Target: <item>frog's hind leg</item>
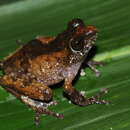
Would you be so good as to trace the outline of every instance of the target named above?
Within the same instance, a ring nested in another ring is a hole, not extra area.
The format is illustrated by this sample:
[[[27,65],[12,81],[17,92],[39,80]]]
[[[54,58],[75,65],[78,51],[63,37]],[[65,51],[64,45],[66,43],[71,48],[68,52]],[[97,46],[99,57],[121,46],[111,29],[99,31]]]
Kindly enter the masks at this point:
[[[21,98],[19,97],[21,97],[19,93],[18,93],[12,89],[8,87],[5,86],[4,80],[2,76],[0,76],[0,84],[5,90],[9,92],[13,95],[19,99]]]
[[[28,79],[29,80],[25,80],[21,75],[21,78],[16,77],[8,75],[3,75],[5,76],[1,77],[0,82],[1,85],[11,89],[16,90],[20,93],[33,99],[41,100],[44,101],[48,101],[52,99],[52,90],[47,86],[34,80],[32,80],[32,81]]]
[[[26,86],[20,86],[24,84],[21,79],[13,80],[14,79],[9,76],[5,75],[2,77],[0,77],[0,86],[1,84],[3,88],[15,96],[19,99],[24,103],[33,109],[36,113],[35,121],[36,125],[39,124],[40,120],[40,116],[43,114],[45,114],[57,117],[62,119],[63,117],[63,115],[50,111],[47,107],[51,105],[55,105],[57,103],[53,101],[50,101],[52,97],[52,90],[48,87],[42,84],[38,83],[34,81],[33,81],[29,84],[26,83]]]
[[[35,124],[38,125],[39,125],[40,121],[40,118],[42,114],[50,115],[60,119],[63,119],[63,114],[56,113],[52,111],[51,111],[47,108],[52,105],[56,105],[58,103],[54,101],[52,101],[47,103],[46,101],[46,103],[44,102],[38,101],[30,98],[26,96],[21,96],[22,101],[30,107],[36,112],[35,119]]]

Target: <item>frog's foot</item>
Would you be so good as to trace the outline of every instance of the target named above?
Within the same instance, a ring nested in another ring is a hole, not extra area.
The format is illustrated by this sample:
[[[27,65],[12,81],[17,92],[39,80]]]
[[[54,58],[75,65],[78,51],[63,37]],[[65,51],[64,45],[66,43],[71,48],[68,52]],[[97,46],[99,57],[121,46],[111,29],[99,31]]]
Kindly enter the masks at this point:
[[[105,64],[103,62],[93,61],[88,61],[87,64],[92,71],[95,72],[95,73],[98,78],[101,74],[99,70],[97,68],[96,70],[96,65],[103,66]]]
[[[38,125],[39,125],[40,121],[40,116],[43,114],[50,115],[60,119],[63,119],[64,118],[63,114],[61,114],[53,112],[46,108],[45,109],[43,105],[42,107],[35,108],[36,113],[35,118],[35,124]]]
[[[86,106],[92,104],[109,104],[109,101],[101,100],[99,99],[102,95],[107,93],[107,89],[104,89],[102,90],[94,96],[93,96],[89,98],[84,97],[81,93],[76,90],[72,91],[74,92],[70,94],[69,97],[72,102],[80,106]]]
[[[39,125],[40,121],[40,119],[41,115],[46,114],[46,115],[50,115],[60,119],[63,119],[64,115],[63,117],[63,114],[56,113],[49,110],[48,107],[52,105],[56,105],[58,103],[56,101],[52,101],[48,103],[38,101],[31,99],[26,96],[21,96],[22,101],[30,107],[36,112],[35,119],[35,124],[38,125]]]

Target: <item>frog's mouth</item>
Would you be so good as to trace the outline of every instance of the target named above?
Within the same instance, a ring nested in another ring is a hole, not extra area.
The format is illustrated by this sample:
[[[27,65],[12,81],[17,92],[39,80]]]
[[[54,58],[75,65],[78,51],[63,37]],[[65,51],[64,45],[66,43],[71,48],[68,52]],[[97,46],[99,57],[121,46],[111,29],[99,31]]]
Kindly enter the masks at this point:
[[[86,36],[84,40],[84,45],[85,43],[84,50],[85,55],[88,51],[89,53],[89,51],[95,44],[97,37],[97,32],[90,32],[92,33],[87,34],[89,33],[86,33]]]

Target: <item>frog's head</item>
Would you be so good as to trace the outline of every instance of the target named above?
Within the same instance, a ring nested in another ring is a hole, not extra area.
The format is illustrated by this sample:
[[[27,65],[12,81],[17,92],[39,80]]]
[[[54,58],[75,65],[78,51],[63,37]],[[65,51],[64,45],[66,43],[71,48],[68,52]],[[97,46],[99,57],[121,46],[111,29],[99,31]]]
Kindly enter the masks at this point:
[[[74,19],[68,23],[68,31],[69,29],[72,33],[73,31],[73,34],[71,38],[70,37],[69,46],[70,50],[71,48],[72,53],[77,54],[83,56],[87,55],[87,54],[89,51],[93,46],[94,44],[95,46],[95,43],[97,35],[97,31],[96,27],[92,26],[85,26],[85,25],[81,19]]]

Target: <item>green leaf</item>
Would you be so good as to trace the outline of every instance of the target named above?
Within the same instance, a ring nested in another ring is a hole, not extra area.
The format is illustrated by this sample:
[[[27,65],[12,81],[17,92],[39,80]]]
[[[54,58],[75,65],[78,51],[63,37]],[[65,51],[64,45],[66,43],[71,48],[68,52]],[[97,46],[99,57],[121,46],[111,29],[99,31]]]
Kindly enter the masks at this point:
[[[130,59],[130,40],[129,36],[130,32],[130,1],[128,0],[123,1],[115,0],[103,1],[105,0],[77,0],[79,1],[71,0],[10,0],[7,0],[0,2],[0,59],[6,56],[17,48],[19,47],[15,41],[20,39],[24,42],[34,38],[39,35],[49,35],[51,36],[56,35],[66,28],[67,22],[73,18],[79,18],[83,19],[86,24],[90,25],[94,25],[98,28],[99,32],[99,37],[97,41],[97,54],[94,58],[100,61],[104,61],[106,65],[98,68],[102,73],[101,77],[97,78],[88,68],[85,69],[86,75],[81,77],[77,79],[74,85],[79,91],[85,91],[87,96],[92,96],[102,88],[109,88],[109,93],[102,98],[111,101],[111,104],[107,105],[92,105],[85,107],[80,107],[69,103],[69,101],[64,97],[62,93],[63,89],[61,88],[54,89],[54,100],[56,100],[60,103],[56,106],[50,107],[51,110],[61,113],[65,116],[63,120],[56,119],[53,117],[47,116],[43,116],[42,119],[41,124],[38,129],[59,130],[129,130],[130,128],[130,117],[129,119],[130,111],[130,71],[129,67]],[[33,111],[28,109],[25,105],[21,103],[3,89],[0,87],[0,129],[4,130],[8,129],[15,130],[37,129],[33,121],[34,115]]]

